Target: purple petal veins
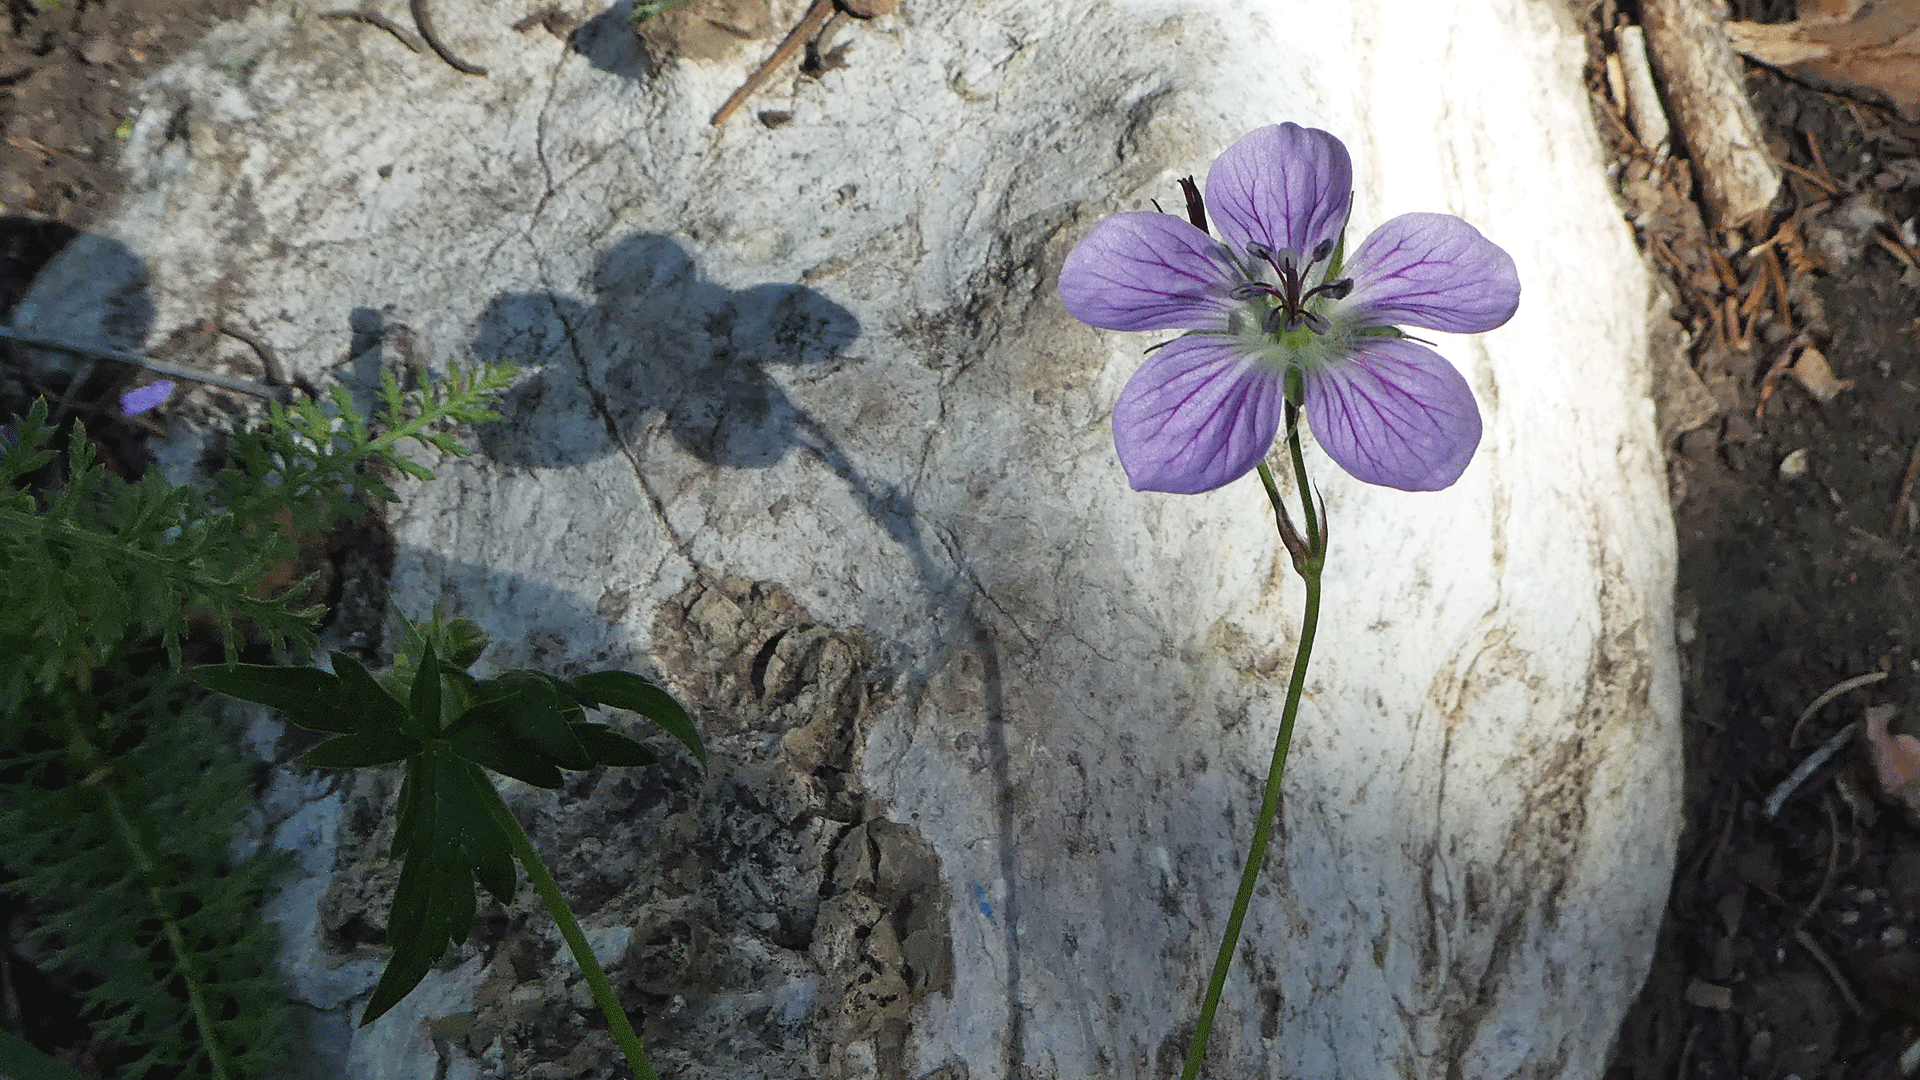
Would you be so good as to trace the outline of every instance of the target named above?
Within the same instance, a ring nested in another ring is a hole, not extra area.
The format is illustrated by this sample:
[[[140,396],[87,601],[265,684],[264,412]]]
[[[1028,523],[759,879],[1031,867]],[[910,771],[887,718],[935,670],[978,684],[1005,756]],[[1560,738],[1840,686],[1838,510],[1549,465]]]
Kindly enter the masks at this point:
[[[1457,333],[1484,332],[1505,323],[1518,308],[1519,280],[1512,258],[1462,219],[1442,214],[1403,214],[1374,231],[1344,262],[1338,279],[1328,278],[1327,260],[1345,227],[1351,202],[1352,166],[1343,144],[1327,132],[1286,123],[1254,130],[1221,154],[1207,176],[1206,199],[1219,240],[1172,214],[1119,213],[1098,224],[1067,257],[1058,282],[1063,303],[1079,320],[1107,329],[1192,331],[1157,349],[1127,384],[1113,411],[1115,448],[1134,488],[1187,494],[1212,490],[1249,472],[1271,450],[1285,407],[1287,371],[1300,370],[1307,422],[1326,454],[1361,481],[1408,490],[1436,490],[1454,484],[1471,460],[1483,433],[1479,411],[1465,378],[1434,351],[1398,336],[1392,328],[1404,324]]]
[[[1263,243],[1276,252],[1308,253],[1322,241],[1336,238],[1346,223],[1352,188],[1351,161],[1342,143],[1326,132],[1289,123],[1257,129],[1240,139],[1217,158],[1207,177],[1206,202],[1220,234],[1238,251],[1251,242]]]
[[[1517,309],[1519,294],[1518,273],[1510,256],[1468,223],[1449,214],[1411,213],[1394,218],[1375,230],[1348,259],[1343,272],[1354,281],[1354,289],[1341,308],[1348,317],[1365,326],[1410,325],[1454,333],[1480,333],[1503,325]]]
[[[1482,426],[1476,403],[1464,377],[1440,355],[1414,342],[1391,338],[1362,338],[1351,359],[1305,373],[1306,415],[1317,442],[1333,461],[1364,482],[1411,491],[1439,490],[1453,484],[1464,471],[1480,441]]]
[[[1224,324],[1225,316],[1236,305],[1226,297],[1236,275],[1217,242],[1190,224],[1170,215],[1150,212],[1123,212],[1104,219],[1071,251],[1060,272],[1059,290],[1064,306],[1079,320],[1105,329],[1126,330],[1191,329]]]
[[[1279,428],[1282,405],[1281,375],[1249,361],[1232,339],[1220,335],[1194,334],[1178,338],[1156,351],[1130,380],[1115,405],[1113,423],[1115,446],[1134,489],[1195,494],[1218,487],[1250,471],[1270,450]]]

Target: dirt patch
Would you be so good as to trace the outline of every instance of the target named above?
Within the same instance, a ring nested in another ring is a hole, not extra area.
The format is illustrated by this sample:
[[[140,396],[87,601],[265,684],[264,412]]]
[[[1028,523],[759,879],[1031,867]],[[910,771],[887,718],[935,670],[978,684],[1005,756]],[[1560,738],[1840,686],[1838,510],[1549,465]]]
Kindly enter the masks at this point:
[[[1708,228],[1685,151],[1663,161],[1634,140],[1606,80],[1613,24],[1639,20],[1626,3],[1575,3],[1590,35],[1589,83],[1626,217],[1673,291],[1696,399],[1708,402],[1668,444],[1679,543],[1679,617],[1685,697],[1686,825],[1673,894],[1650,981],[1621,1031],[1610,1079],[1911,1076],[1920,1014],[1920,834],[1885,796],[1858,737],[1802,781],[1769,817],[1766,800],[1816,749],[1858,723],[1867,704],[1894,704],[1910,731],[1920,700],[1920,575],[1912,494],[1920,446],[1920,273],[1910,264],[1913,221],[1920,212],[1920,129],[1883,107],[1799,85],[1768,69],[1747,64],[1747,88],[1786,183],[1769,219],[1740,236]],[[1794,17],[1789,5],[1748,0],[1733,4],[1735,18],[1776,23]],[[1883,675],[1807,714],[1822,692],[1853,676]]]
[[[121,187],[117,161],[122,127],[135,112],[137,83],[201,38],[207,30],[252,8],[254,0],[7,0],[8,34],[0,44],[0,213],[48,218],[82,229],[113,206]]]

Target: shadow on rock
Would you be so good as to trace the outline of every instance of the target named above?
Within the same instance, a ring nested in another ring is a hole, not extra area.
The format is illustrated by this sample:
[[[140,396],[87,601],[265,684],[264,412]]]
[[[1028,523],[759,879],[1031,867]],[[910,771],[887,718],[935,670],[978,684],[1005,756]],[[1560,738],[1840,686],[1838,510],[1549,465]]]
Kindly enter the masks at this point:
[[[810,289],[794,285],[762,285],[737,291],[701,279],[690,257],[669,238],[640,234],[611,247],[595,267],[592,304],[548,292],[498,296],[483,312],[472,348],[478,357],[513,363],[533,377],[522,380],[501,402],[505,422],[482,429],[481,448],[502,463],[540,467],[576,465],[633,443],[651,414],[662,416],[665,430],[689,453],[716,466],[765,469],[818,429],[767,374],[773,365],[799,366],[830,361],[859,335],[859,324],[849,312]],[[597,413],[600,425],[583,421]]]
[[[594,67],[619,77],[638,81],[651,78],[656,69],[632,26],[632,0],[621,0],[604,11],[585,20],[573,31],[568,40],[568,48],[584,57]]]

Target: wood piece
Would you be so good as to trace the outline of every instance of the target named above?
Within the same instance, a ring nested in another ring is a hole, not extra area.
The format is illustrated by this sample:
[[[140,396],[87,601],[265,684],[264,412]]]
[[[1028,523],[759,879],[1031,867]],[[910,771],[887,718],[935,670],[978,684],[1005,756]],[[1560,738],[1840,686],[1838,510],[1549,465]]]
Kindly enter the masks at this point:
[[[1672,118],[1693,161],[1714,227],[1735,230],[1762,221],[1779,190],[1781,175],[1766,151],[1761,129],[1748,100],[1740,67],[1724,27],[1724,13],[1713,0],[1645,0],[1643,11],[1647,43]]]
[[[823,27],[835,10],[832,0],[815,0],[804,17],[790,32],[771,56],[756,69],[743,85],[735,91],[709,121],[712,126],[722,125],[777,69],[800,50],[804,43]]]
[[[1616,50],[1619,60],[1627,113],[1635,135],[1645,149],[1658,160],[1670,150],[1671,127],[1657,92],[1647,52],[1644,30],[1637,26],[1622,26],[1615,31]]]

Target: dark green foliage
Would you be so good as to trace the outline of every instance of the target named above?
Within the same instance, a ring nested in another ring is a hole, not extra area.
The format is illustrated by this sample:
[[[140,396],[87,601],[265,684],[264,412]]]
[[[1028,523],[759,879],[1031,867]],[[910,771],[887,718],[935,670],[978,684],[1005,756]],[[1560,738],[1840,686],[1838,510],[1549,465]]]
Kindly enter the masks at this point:
[[[5,1076],[12,1080],[83,1080],[82,1075],[40,1051],[27,1042],[5,1031],[0,1031],[0,1076]]]
[[[336,384],[328,401],[272,406],[267,427],[229,434],[233,463],[216,477],[217,498],[170,483],[153,471],[131,484],[105,472],[79,428],[68,437],[63,486],[37,494],[21,486],[22,478],[50,463],[57,440],[42,399],[18,422],[15,443],[0,439],[0,653],[18,661],[0,667],[0,710],[17,705],[30,690],[48,690],[63,679],[85,679],[89,670],[110,665],[126,644],[158,637],[176,666],[190,611],[203,610],[218,624],[231,660],[237,645],[236,623],[250,622],[277,651],[290,642],[310,646],[319,609],[294,607],[308,587],[299,585],[275,599],[251,594],[272,567],[294,554],[287,528],[324,529],[342,516],[357,516],[363,498],[396,499],[379,472],[388,468],[427,480],[432,474],[398,452],[409,440],[452,454],[464,451],[441,427],[497,418],[482,403],[512,380],[511,366],[483,366],[410,394],[402,392],[390,372],[383,374],[382,409],[371,426],[353,410],[350,393]]]
[[[71,687],[33,696],[6,716],[0,752],[0,864],[18,878],[10,887],[30,897],[38,919],[28,938],[47,964],[73,974],[85,986],[86,1017],[95,1037],[126,1057],[114,1075],[125,1078],[269,1077],[286,1044],[287,1012],[273,962],[275,934],[260,918],[260,906],[283,859],[262,856],[234,865],[229,856],[228,832],[244,811],[253,785],[232,731],[202,697],[169,669],[157,667],[146,674],[101,677],[91,695]],[[202,1015],[213,1020],[210,1039],[202,1039]]]
[[[681,742],[704,764],[707,760],[706,753],[690,718],[680,704],[661,688],[629,672],[605,671],[585,675],[566,684],[581,704],[590,707],[602,705],[634,712],[646,716]]]
[[[394,952],[362,1016],[362,1024],[370,1023],[407,995],[451,944],[464,943],[476,913],[475,879],[503,903],[511,900],[516,883],[510,840],[489,815],[488,801],[497,797],[481,769],[443,747],[431,747],[408,761],[399,803],[392,857],[404,860],[390,910],[387,939]]]
[[[487,640],[471,622],[435,619],[426,625],[407,625],[407,646],[385,679],[376,680],[349,655],[334,653],[334,671],[237,664],[199,668],[194,677],[211,688],[280,709],[295,724],[334,735],[302,758],[310,765],[348,767],[406,761],[391,856],[403,862],[388,921],[387,940],[394,952],[361,1019],[368,1024],[407,995],[451,944],[464,943],[476,913],[475,882],[505,903],[516,887],[513,840],[499,815],[506,812],[482,767],[542,788],[559,788],[564,770],[653,764],[658,756],[652,748],[584,718],[586,708],[604,705],[639,712],[680,741],[704,763],[705,749],[685,710],[665,691],[631,672],[598,672],[567,682],[537,671],[515,670],[481,681],[464,671],[483,651]],[[442,651],[464,662],[458,668],[441,664]]]
[[[155,471],[132,483],[104,471],[79,426],[63,438],[39,400],[0,442],[0,865],[38,918],[30,940],[44,964],[83,987],[94,1041],[121,1055],[115,1078],[269,1077],[284,1045],[285,1008],[272,963],[273,935],[258,913],[277,863],[264,857],[233,865],[227,846],[254,788],[233,733],[177,670],[191,617],[216,626],[230,661],[237,653],[236,625],[248,623],[276,650],[311,643],[320,609],[296,607],[311,582],[268,597],[260,584],[294,553],[289,529],[324,529],[371,497],[395,499],[381,474],[431,475],[398,452],[406,440],[460,454],[444,426],[495,418],[483,403],[512,379],[511,367],[481,367],[409,393],[383,375],[382,407],[371,426],[356,413],[344,388],[334,387],[327,401],[273,408],[266,428],[230,432],[231,463],[208,492],[172,485]],[[364,693],[374,679],[349,661],[347,690],[335,676],[291,668],[268,688],[324,731],[376,733],[330,751],[335,764],[398,760],[419,748],[388,731],[411,714],[395,699],[384,706]]]

